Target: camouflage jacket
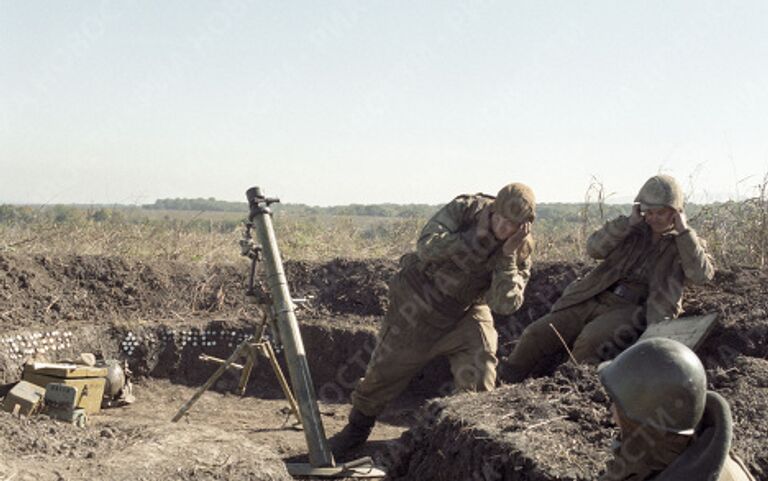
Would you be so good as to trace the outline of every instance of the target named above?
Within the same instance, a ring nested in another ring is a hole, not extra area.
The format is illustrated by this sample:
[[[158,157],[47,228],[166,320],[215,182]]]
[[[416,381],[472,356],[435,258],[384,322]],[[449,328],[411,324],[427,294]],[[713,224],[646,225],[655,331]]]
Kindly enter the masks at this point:
[[[654,264],[648,268],[648,296],[645,302],[645,316],[648,323],[655,323],[667,318],[676,318],[682,311],[681,302],[685,283],[705,283],[714,277],[714,269],[710,257],[693,229],[680,233],[674,231],[665,235],[659,240],[653,260]],[[627,216],[619,216],[591,235],[587,242],[587,251],[590,256],[603,261],[583,278],[575,281],[567,287],[560,299],[553,305],[552,312],[573,306],[593,297],[606,290],[622,279],[637,262],[639,257],[645,254],[650,227],[643,223],[632,227]]]
[[[486,302],[493,311],[502,314],[511,314],[522,306],[524,290],[530,276],[531,259],[518,260],[516,255],[504,255],[501,243],[493,238],[484,243],[477,241],[476,230],[480,212],[493,202],[493,197],[481,194],[459,196],[438,211],[425,225],[418,240],[416,253],[404,256],[401,265],[408,272],[409,284],[421,297],[431,303],[435,309],[451,318],[459,316],[473,305]]]

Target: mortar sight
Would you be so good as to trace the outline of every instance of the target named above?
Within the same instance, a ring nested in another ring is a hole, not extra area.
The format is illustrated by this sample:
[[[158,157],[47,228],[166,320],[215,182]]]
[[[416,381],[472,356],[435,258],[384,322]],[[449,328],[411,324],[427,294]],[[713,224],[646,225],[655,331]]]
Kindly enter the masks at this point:
[[[260,187],[256,186],[249,188],[246,192],[246,196],[248,200],[249,204],[251,204],[258,198],[263,198],[263,195]]]
[[[278,203],[281,201],[277,198],[268,198],[264,196],[260,187],[256,186],[249,188],[246,192],[246,197],[248,201],[250,213],[249,218],[251,221],[258,214],[267,214],[271,213],[269,206],[274,203]]]

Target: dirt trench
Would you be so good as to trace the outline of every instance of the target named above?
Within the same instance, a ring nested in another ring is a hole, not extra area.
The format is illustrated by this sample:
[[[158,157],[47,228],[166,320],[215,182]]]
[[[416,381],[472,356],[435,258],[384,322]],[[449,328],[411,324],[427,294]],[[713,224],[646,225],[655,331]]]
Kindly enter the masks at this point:
[[[261,481],[282,481],[291,479],[277,450],[260,440],[234,430],[208,424],[170,424],[153,417],[140,406],[132,406],[121,411],[113,410],[101,414],[82,429],[54,421],[46,416],[19,419],[0,411],[0,448],[4,456],[0,460],[0,479],[18,481],[103,480],[132,480],[153,481],[163,479],[184,481],[234,479]],[[167,414],[164,406],[152,408],[155,413]],[[137,391],[142,395],[149,395],[143,386]],[[173,386],[167,386],[164,392],[172,392]]]
[[[28,437],[14,435],[18,420],[0,415],[0,447],[18,458],[14,469],[44,465],[50,475],[62,462],[67,468],[60,479],[78,479],[74,473],[105,469],[104,453],[129,446],[160,446],[168,442],[158,427],[216,368],[197,359],[201,352],[224,359],[239,341],[254,333],[261,313],[242,299],[246,265],[188,265],[170,262],[151,265],[117,258],[75,256],[60,258],[0,255],[0,384],[16,381],[23,360],[38,355],[60,359],[84,351],[128,360],[142,390],[163,406],[144,405],[133,412],[105,414],[84,437],[51,422],[32,420],[26,427]],[[482,395],[449,397],[431,402],[421,412],[416,409],[425,399],[446,393],[451,381],[446,361],[438,359],[417,376],[402,399],[386,412],[374,433],[374,441],[359,454],[370,454],[391,470],[392,479],[594,479],[604,465],[614,433],[605,416],[605,399],[592,373],[561,365],[553,377],[544,377]],[[387,282],[397,266],[392,260],[358,261],[339,259],[326,263],[288,262],[285,267],[294,296],[313,298],[298,315],[328,435],[343,427],[348,407],[346,398],[362,374],[375,341],[378,320],[387,307]],[[739,269],[720,272],[714,284],[688,290],[685,307],[689,313],[717,311],[722,321],[702,351],[712,385],[731,401],[737,426],[737,449],[760,479],[767,479],[765,403],[766,311],[767,278],[763,271]],[[286,407],[274,376],[266,361],[259,361],[245,399],[230,394],[238,380],[236,373],[225,374],[187,419],[188,430],[210,430],[210,438],[245,443],[215,430],[258,443],[276,459],[300,459],[305,448],[301,434],[285,432]],[[568,283],[588,270],[587,264],[537,264],[527,290],[525,303],[515,315],[497,318],[501,355],[508,353],[523,328],[548,310]],[[181,473],[190,468],[199,479],[220,479],[227,468],[244,479],[259,479],[248,466],[221,461],[236,455],[224,450],[218,464],[208,459],[175,466]],[[52,453],[45,449],[52,428],[67,446]],[[92,458],[81,457],[83,442],[92,443]],[[148,418],[140,429],[131,424],[134,415]],[[560,360],[554,359],[543,373],[552,373]],[[158,466],[147,468],[148,477],[161,472]],[[182,451],[172,451],[174,460],[186,459]],[[101,437],[103,422],[114,433]],[[132,428],[151,434],[146,437],[132,435]],[[399,434],[410,426],[411,430],[398,442]],[[116,471],[106,479],[121,479]]]
[[[563,353],[542,363],[535,377],[521,384],[503,386],[492,393],[451,397],[432,401],[419,412],[412,427],[390,453],[383,455],[382,462],[389,463],[391,479],[476,480],[595,480],[605,466],[617,431],[609,420],[608,401],[593,369],[574,367]],[[768,272],[738,267],[719,271],[712,283],[687,289],[683,307],[687,315],[715,312],[719,314],[718,324],[699,352],[707,369],[709,388],[723,395],[731,405],[734,421],[734,452],[744,459],[757,480],[768,481],[768,343]],[[573,264],[553,264],[538,267],[533,273],[522,308],[512,316],[497,318],[502,354],[509,353],[522,329],[549,309],[567,284],[588,270],[588,266]]]
[[[564,364],[551,376],[532,379],[518,385],[508,385],[483,395],[465,395],[431,401],[419,412],[416,425],[404,434],[402,441],[382,457],[391,457],[389,476],[394,480],[427,479],[440,480],[513,480],[518,481],[595,480],[609,460],[611,445],[618,433],[610,418],[608,400],[593,369]],[[734,438],[733,451],[743,459],[758,480],[768,480],[768,427],[765,420],[768,407],[768,360],[739,356],[729,370],[718,368],[708,370],[710,388],[722,394],[730,403],[734,419]]]
[[[243,299],[246,265],[187,265],[173,262],[149,264],[117,258],[74,256],[62,258],[0,255],[0,372],[0,398],[20,376],[23,363],[30,359],[68,360],[81,352],[94,352],[98,357],[126,359],[134,375],[138,401],[129,407],[103,411],[83,430],[57,423],[42,416],[24,421],[0,412],[0,450],[7,454],[0,466],[0,479],[216,479],[287,479],[284,461],[306,462],[306,442],[301,431],[291,430],[291,415],[273,369],[265,358],[259,357],[244,397],[233,395],[240,373],[226,372],[178,425],[167,424],[174,413],[218,367],[199,360],[201,353],[225,359],[242,340],[257,333],[263,312]],[[388,261],[359,262],[340,259],[322,264],[290,262],[285,266],[294,296],[311,299],[299,312],[302,332],[328,436],[341,429],[346,422],[348,394],[363,373],[375,341],[376,325],[386,306],[387,281],[396,264]],[[360,454],[374,454],[376,446],[398,438],[404,429],[408,400],[393,407],[373,433],[373,446]]]

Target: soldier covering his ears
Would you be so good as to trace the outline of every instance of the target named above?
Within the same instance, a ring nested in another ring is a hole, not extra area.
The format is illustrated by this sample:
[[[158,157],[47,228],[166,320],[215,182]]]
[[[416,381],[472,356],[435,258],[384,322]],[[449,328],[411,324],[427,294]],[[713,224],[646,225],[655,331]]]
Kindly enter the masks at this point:
[[[503,187],[495,197],[480,194],[459,196],[438,211],[425,225],[417,242],[417,251],[401,257],[399,270],[389,284],[389,308],[382,322],[377,343],[366,371],[351,396],[353,406],[347,426],[331,439],[332,450],[338,455],[365,442],[370,434],[376,418],[390,401],[406,388],[411,378],[437,356],[448,356],[456,390],[464,391],[487,391],[495,388],[498,336],[494,326],[491,311],[509,315],[522,305],[524,288],[529,280],[533,247],[531,226],[535,218],[535,200],[532,190],[524,184],[514,183]]]
[[[570,284],[548,314],[530,324],[524,331],[510,357],[501,364],[501,378],[516,383],[526,378],[541,360],[564,349],[557,333],[572,347],[572,353],[577,361],[597,364],[601,360],[611,358],[636,340],[648,324],[677,317],[680,313],[684,284],[689,283],[705,283],[714,277],[714,268],[702,242],[688,225],[684,211],[682,190],[674,178],[664,175],[651,177],[640,190],[630,216],[619,216],[591,235],[586,243],[589,256],[602,262],[583,278]]]

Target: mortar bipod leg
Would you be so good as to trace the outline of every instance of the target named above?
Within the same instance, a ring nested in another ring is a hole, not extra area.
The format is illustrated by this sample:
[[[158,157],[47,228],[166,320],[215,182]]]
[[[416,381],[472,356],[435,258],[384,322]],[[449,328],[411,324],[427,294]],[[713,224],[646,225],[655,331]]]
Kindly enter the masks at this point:
[[[298,405],[295,398],[292,393],[284,374],[277,360],[276,355],[269,341],[261,341],[258,345],[262,352],[269,361],[276,376],[280,384],[282,390],[290,406],[290,408],[299,425],[303,426],[301,417],[299,411]]]
[[[243,351],[251,341],[250,337],[239,344],[235,350],[230,356],[214,373],[195,393],[190,400],[183,405],[172,419],[171,422],[177,422],[197,401],[202,395],[230,366],[236,360],[240,357]]]
[[[241,373],[240,379],[238,387],[238,393],[240,396],[244,396],[247,388],[247,384],[249,379],[256,360],[256,356],[255,349],[253,344],[249,344],[248,348],[245,353],[246,355],[246,362],[243,369]]]

